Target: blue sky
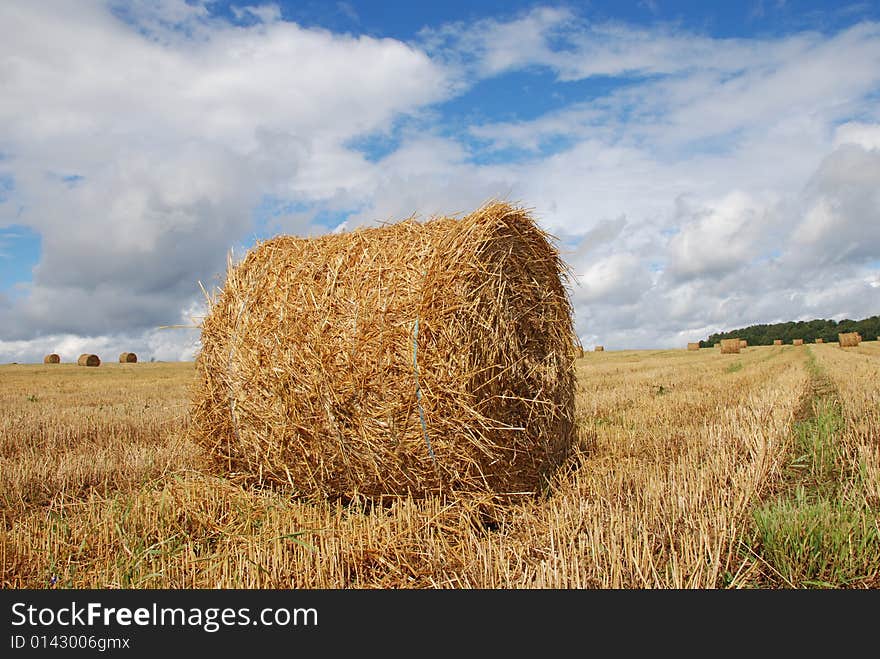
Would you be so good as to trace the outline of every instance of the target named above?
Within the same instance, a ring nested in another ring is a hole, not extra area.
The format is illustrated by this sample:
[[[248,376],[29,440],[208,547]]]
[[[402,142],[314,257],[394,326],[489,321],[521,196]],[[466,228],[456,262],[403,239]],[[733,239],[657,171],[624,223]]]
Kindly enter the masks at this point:
[[[465,213],[494,197],[520,202],[556,237],[575,276],[571,289],[581,341],[611,348],[677,347],[727,327],[819,317],[860,317],[880,313],[880,197],[880,2],[829,3],[768,0],[737,3],[667,2],[218,2],[203,0],[92,0],[80,3],[12,1],[0,7],[0,224],[0,361],[37,361],[45,352],[99,346],[167,359],[192,357],[198,334],[159,332],[157,326],[188,322],[204,308],[198,282],[219,287],[230,248],[239,255],[258,240],[280,233],[311,235],[405,217]]]

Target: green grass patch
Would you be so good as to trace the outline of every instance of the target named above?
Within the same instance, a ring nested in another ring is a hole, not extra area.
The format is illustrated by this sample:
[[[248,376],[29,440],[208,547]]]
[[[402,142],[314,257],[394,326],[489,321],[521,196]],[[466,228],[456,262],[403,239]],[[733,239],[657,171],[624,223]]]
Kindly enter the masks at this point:
[[[842,588],[876,578],[880,571],[880,524],[876,513],[865,503],[839,495],[831,498],[817,495],[804,487],[797,487],[793,497],[772,501],[755,512],[755,542],[760,556],[780,581],[779,586],[795,588]]]
[[[734,373],[743,369],[743,363],[738,361],[730,364],[725,370],[728,373]]]
[[[753,511],[751,532],[744,542],[750,556],[759,558],[760,576],[752,586],[794,588],[833,588],[862,587],[880,580],[880,512],[869,504],[860,478],[852,478],[858,471],[844,451],[840,437],[846,430],[845,420],[834,388],[808,349],[806,365],[811,376],[811,389],[800,418],[792,428],[792,459],[785,469],[783,482],[776,495]]]

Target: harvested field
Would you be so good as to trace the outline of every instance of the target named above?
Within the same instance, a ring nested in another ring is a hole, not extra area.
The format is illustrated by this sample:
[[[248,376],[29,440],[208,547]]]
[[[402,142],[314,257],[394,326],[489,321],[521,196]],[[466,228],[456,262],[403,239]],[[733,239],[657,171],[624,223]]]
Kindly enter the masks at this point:
[[[618,351],[577,362],[576,444],[538,497],[486,507],[475,501],[398,497],[376,507],[359,498],[346,502],[293,497],[289,487],[259,487],[214,475],[209,454],[188,437],[190,389],[197,374],[193,364],[143,364],[134,370],[112,362],[99,369],[81,369],[72,364],[0,366],[0,501],[4,522],[0,535],[0,585],[10,588],[226,588],[662,588],[816,587],[873,588],[880,586],[875,526],[880,479],[875,440],[880,433],[879,344],[870,342],[847,351],[823,344],[796,351],[757,346],[730,361],[711,351]],[[797,488],[806,488],[808,500],[823,502],[821,524],[840,524],[840,537],[856,539],[837,552],[831,527],[819,561],[799,554],[798,518],[805,532],[816,525],[809,507],[794,508]],[[832,428],[833,451],[805,450],[799,442],[811,428]],[[834,489],[814,489],[827,481]]]

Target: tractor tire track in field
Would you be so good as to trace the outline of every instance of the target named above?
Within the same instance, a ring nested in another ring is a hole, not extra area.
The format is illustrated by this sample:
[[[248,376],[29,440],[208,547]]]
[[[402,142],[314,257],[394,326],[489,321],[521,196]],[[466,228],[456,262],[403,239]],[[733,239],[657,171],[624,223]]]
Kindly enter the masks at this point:
[[[742,541],[745,559],[753,561],[753,567],[741,582],[730,586],[752,588],[875,588],[880,586],[880,528],[877,511],[867,504],[864,496],[847,476],[853,466],[841,438],[847,429],[837,388],[808,350],[807,365],[810,376],[810,384],[793,419],[791,458],[776,489],[754,509],[751,532]]]

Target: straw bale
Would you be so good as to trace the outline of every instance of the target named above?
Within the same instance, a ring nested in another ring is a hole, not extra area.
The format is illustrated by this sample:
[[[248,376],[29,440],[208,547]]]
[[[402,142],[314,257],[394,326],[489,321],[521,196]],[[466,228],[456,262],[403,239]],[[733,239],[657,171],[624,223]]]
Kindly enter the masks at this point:
[[[598,345],[594,348],[595,353],[596,352],[600,352],[604,351],[604,346]]]
[[[97,367],[101,363],[98,355],[85,353],[80,355],[76,363],[81,366]]]
[[[332,498],[482,494],[504,499],[537,491],[566,456],[573,437],[576,341],[566,283],[569,274],[556,249],[526,210],[494,201],[462,219],[409,220],[377,227],[307,239],[283,235],[256,245],[239,264],[230,263],[223,289],[209,299],[209,312],[203,322],[191,412],[193,438],[207,449],[217,467],[233,480],[290,488],[300,496]]]
[[[748,343],[747,340],[740,339],[740,348],[744,348],[748,347]]]
[[[136,353],[130,352],[122,352],[119,357],[119,363],[137,363],[137,357]]]
[[[779,346],[783,345],[783,341],[780,339],[776,339],[773,343],[774,346]]]
[[[740,351],[740,340],[735,338],[730,339],[721,339],[721,354],[738,354]]]
[[[824,339],[820,337],[815,339],[815,343],[818,344],[822,344],[824,343]]]
[[[699,350],[700,348],[700,343],[698,342],[688,342],[687,346],[687,350]]]
[[[802,345],[804,344],[804,340],[800,338],[793,340],[793,345],[797,346]]]
[[[848,333],[838,333],[839,347],[857,347],[860,342],[860,337],[858,333],[854,332]]]
[[[43,362],[45,364],[56,364],[61,362],[60,357],[57,353],[52,353],[45,356]]]

